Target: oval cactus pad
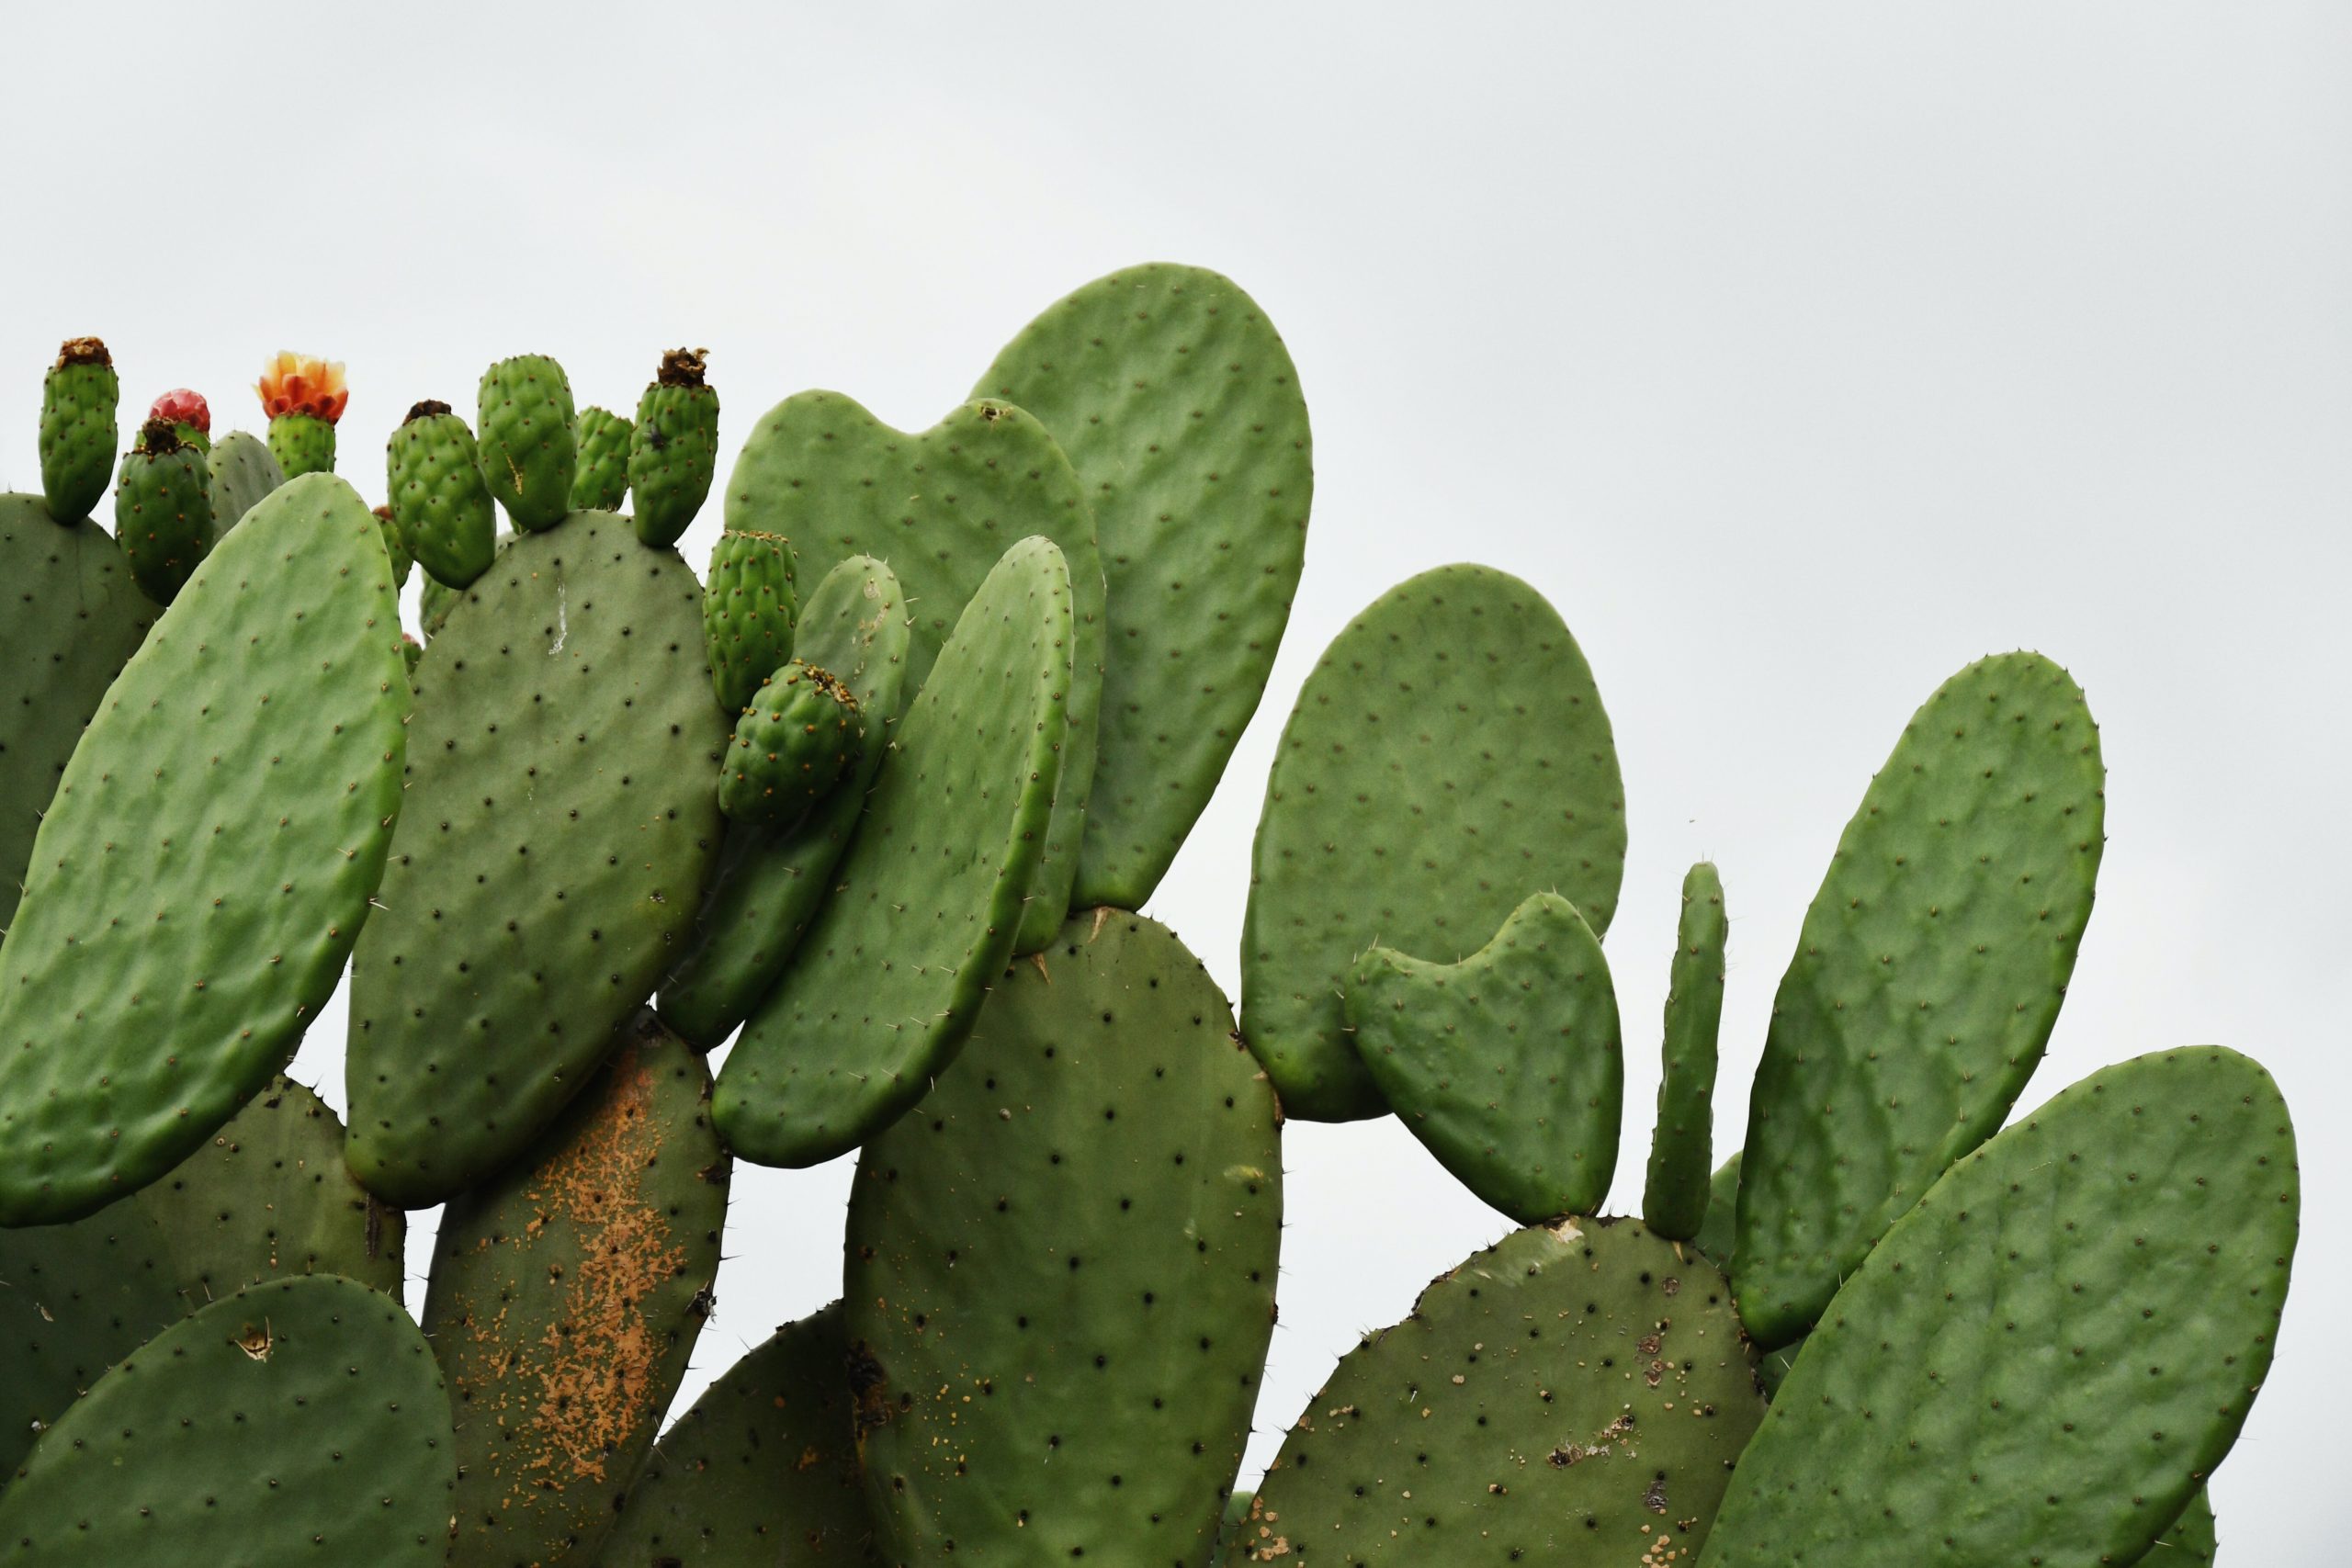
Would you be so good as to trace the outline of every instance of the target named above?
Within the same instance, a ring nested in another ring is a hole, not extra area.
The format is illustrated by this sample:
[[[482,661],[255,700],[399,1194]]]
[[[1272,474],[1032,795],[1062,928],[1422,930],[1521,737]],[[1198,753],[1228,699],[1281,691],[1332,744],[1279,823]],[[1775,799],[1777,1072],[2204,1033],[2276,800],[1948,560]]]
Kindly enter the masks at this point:
[[[972,599],[903,720],[829,897],[789,965],[747,1024],[720,1074],[715,1114],[736,1154],[762,1164],[806,1167],[844,1153],[910,1107],[968,1036],[989,987],[1003,971],[1035,873],[1063,760],[1073,640],[1070,576],[1054,542],[1038,536],[1014,544]]]
[[[153,1180],[193,1151],[282,1067],[336,984],[381,876],[397,812],[409,700],[390,559],[374,517],[347,484],[321,474],[288,483],[259,504],[203,561],[114,683],[72,757],[35,843],[26,891],[0,959],[0,1224],[43,1224],[76,1218]]]
[[[1308,413],[1288,351],[1266,314],[1229,279],[1198,267],[1149,264],[1103,276],[1049,307],[1006,346],[981,378],[975,395],[1006,399],[1041,420],[1070,458],[1091,504],[1109,597],[1100,741],[1074,900],[1138,909],[1159,883],[1211,794],[1262,694],[1302,569],[1314,481]]]
[[[1374,943],[1432,958],[1474,951],[1531,892],[1556,891],[1575,906],[1596,937],[1605,934],[1617,900],[1625,845],[1622,782],[1610,724],[1583,655],[1553,607],[1522,581],[1488,568],[1459,564],[1422,573],[1384,594],[1334,640],[1306,681],[1281,739],[1257,834],[1242,956],[1242,1026],[1292,1116],[1347,1121],[1384,1110],[1373,1080],[1346,1037],[1341,993],[1352,962]]]

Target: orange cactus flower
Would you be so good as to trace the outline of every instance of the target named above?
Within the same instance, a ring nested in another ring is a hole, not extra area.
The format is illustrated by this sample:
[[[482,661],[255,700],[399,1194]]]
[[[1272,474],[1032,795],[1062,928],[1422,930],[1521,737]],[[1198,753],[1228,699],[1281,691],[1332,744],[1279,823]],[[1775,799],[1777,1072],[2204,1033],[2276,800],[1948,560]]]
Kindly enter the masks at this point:
[[[332,424],[338,421],[348,400],[344,365],[282,351],[267,365],[256,388],[266,412],[273,417],[290,412],[310,413]]]

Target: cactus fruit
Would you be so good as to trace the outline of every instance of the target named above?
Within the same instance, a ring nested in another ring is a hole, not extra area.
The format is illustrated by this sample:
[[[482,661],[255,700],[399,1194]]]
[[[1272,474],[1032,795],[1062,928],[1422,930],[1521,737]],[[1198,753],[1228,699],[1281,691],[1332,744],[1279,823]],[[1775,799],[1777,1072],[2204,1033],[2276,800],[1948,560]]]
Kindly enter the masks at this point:
[[[232,430],[213,445],[208,456],[215,542],[237,525],[258,502],[284,483],[286,476],[264,442],[245,432]]]
[[[852,1195],[843,1287],[868,1502],[885,1562],[1097,1561],[1208,1564],[1244,1443],[1272,1326],[1282,1195],[1277,1107],[1261,1074],[1234,1033],[1231,1009],[1193,954],[1165,928],[1136,915],[1081,911],[1035,961],[1016,964],[999,986],[967,1048],[917,1110],[865,1145]]]
[[[282,351],[266,367],[255,389],[269,416],[268,445],[287,479],[333,470],[335,455],[335,427],[348,401],[344,365]]]
[[[399,807],[409,692],[397,650],[397,605],[375,521],[346,484],[313,475],[277,491],[210,554],[114,682],[69,762],[36,841],[22,904],[0,958],[0,1225],[74,1220],[142,1186],[187,1156],[283,1067],[311,1020],[333,992],[378,886]]]
[[[322,1276],[268,1281],[217,1302],[159,1335],[103,1376],[40,1439],[0,1499],[0,1564],[236,1562],[260,1568],[333,1562],[340,1568],[426,1568],[443,1562],[454,1476],[448,1403],[426,1343],[395,1301],[351,1280]]]
[[[1695,1561],[1743,1448],[1765,1414],[1727,1285],[1711,1264],[1648,1234],[1636,1221],[1580,1221],[1519,1230],[1431,1283],[1404,1323],[1365,1337],[1308,1404],[1269,1468],[1226,1562],[1272,1562],[1296,1553],[1308,1562],[1637,1562],[1684,1567]]]
[[[1063,446],[1090,496],[1109,593],[1099,750],[1073,899],[1079,904],[1142,908],[1204,807],[1262,694],[1302,569],[1314,480],[1307,412],[1286,347],[1258,305],[1227,278],[1201,268],[1166,265],[1134,267],[1094,281],[1046,310],[1007,345],[981,378],[974,396],[1001,399],[1034,414]]]
[[[1345,1013],[1355,1047],[1387,1101],[1408,1130],[1472,1191],[1521,1224],[1599,1212],[1614,1171],[1622,1115],[1623,1064],[1618,1012],[1611,978],[1599,942],[1574,907],[1555,893],[1531,894],[1481,950],[1453,964],[1430,962],[1374,945],[1349,974]]]
[[[346,1075],[354,1169],[371,1190],[407,1208],[440,1202],[496,1171],[557,1115],[677,956],[718,847],[720,821],[712,783],[726,731],[702,673],[696,580],[675,552],[646,550],[612,514],[582,512],[557,529],[517,536],[463,599],[419,664],[406,790],[408,829],[396,840],[377,909],[355,955]]]
[[[1345,1035],[1340,992],[1347,967],[1374,941],[1414,954],[1457,952],[1484,940],[1530,892],[1556,889],[1602,937],[1615,907],[1625,846],[1623,788],[1610,724],[1582,653],[1549,603],[1519,579],[1480,566],[1456,565],[1423,573],[1383,595],[1336,637],[1306,681],[1282,736],[1255,840],[1241,967],[1243,1032],[1272,1076],[1288,1115],[1319,1121],[1374,1116],[1384,1109],[1372,1078]]]
[[[210,416],[208,403],[201,394],[190,389],[182,388],[169,390],[158,396],[152,404],[147,416],[147,422],[163,421],[171,424],[180,443],[209,456],[210,451]]]
[[[967,404],[919,435],[894,431],[839,393],[804,392],[771,409],[746,441],[729,479],[725,518],[729,530],[774,533],[793,539],[800,569],[820,574],[854,553],[888,560],[899,575],[913,615],[908,690],[920,690],[956,619],[1010,545],[1032,535],[1050,537],[1063,553],[1074,592],[1073,676],[1065,692],[1068,738],[1037,879],[1023,909],[1015,952],[1032,951],[1053,940],[1068,909],[1092,774],[1105,634],[1103,575],[1083,485],[1039,422],[1016,408],[991,402]]]
[[[106,491],[115,463],[119,383],[107,348],[96,336],[67,339],[45,380],[37,452],[48,512],[53,521],[69,525],[85,517]]]
[[[845,1152],[905,1112],[961,1046],[1011,953],[1065,757],[1073,641],[1071,573],[1052,540],[1035,536],[1014,545],[970,600],[895,735],[895,753],[880,773],[857,833],[833,876],[834,889],[785,973],[749,1021],[722,1070],[714,1108],[718,1125],[736,1154],[759,1164],[811,1166]]]
[[[859,1563],[868,1527],[854,1440],[840,1303],[785,1327],[744,1355],[668,1427],[631,1486],[599,1561],[608,1568],[771,1568],[780,1562]]]
[[[180,442],[172,424],[155,420],[144,426],[138,447],[124,455],[116,500],[117,537],[130,561],[132,575],[143,592],[159,604],[169,605],[209,548],[214,534],[209,468],[202,454]]]
[[[526,355],[502,360],[486,368],[480,381],[477,427],[480,468],[491,495],[503,507],[518,534],[550,528],[566,517],[576,470],[573,400],[568,379],[560,365],[545,355]]]
[[[775,535],[729,530],[722,533],[713,550],[704,589],[703,614],[707,654],[715,693],[721,708],[733,715],[749,706],[764,679],[792,654],[797,607],[794,570],[788,540]]]
[[[398,531],[415,561],[431,578],[451,589],[465,589],[488,570],[495,556],[495,518],[476,444],[461,418],[442,402],[429,400],[415,403],[388,443],[388,494]]]
[[[516,1163],[448,1204],[436,1237],[423,1323],[452,1391],[459,1466],[453,1564],[488,1567],[568,1558],[594,1562],[624,1490],[650,1447],[711,1304],[730,1168],[707,1117],[709,1076],[701,1060],[646,1010],[622,1029],[622,1043],[593,1083]]]
[[[627,470],[628,488],[635,497],[634,522],[640,539],[656,547],[672,546],[685,531],[707,496],[716,469],[719,410],[718,393],[705,382],[707,350],[680,348],[664,353],[655,379],[642,393],[629,441]]]
[[[1921,1540],[1939,1540],[1951,1562],[2134,1562],[2180,1514],[2234,1438],[2270,1360],[2297,1236],[2299,1180],[2289,1114],[2267,1072],[2219,1046],[2141,1056],[2091,1075],[1964,1157],[1891,1226],[1833,1299],[1739,1465],[1704,1561],[1712,1568],[1801,1561],[1822,1568],[1913,1560]]]
[[[404,587],[411,571],[413,558],[407,547],[400,527],[390,507],[385,504],[372,509],[379,522],[379,530],[392,567],[396,589]]]
[[[594,405],[580,410],[575,423],[576,465],[570,498],[570,509],[619,512],[628,492],[628,463],[633,426],[628,418]]]
[[[808,817],[786,831],[729,822],[687,957],[664,984],[660,1004],[665,1021],[697,1047],[715,1049],[749,1016],[786,963],[832,886],[831,874],[864,810],[865,796],[888,750],[879,717],[903,709],[910,627],[899,584],[888,567],[866,557],[852,557],[836,566],[815,587],[798,627],[797,645],[809,661],[840,673],[867,718],[868,733],[850,778]]]
[[[1713,864],[1702,862],[1690,867],[1685,877],[1664,1023],[1663,1067],[1643,1202],[1643,1221],[1653,1233],[1674,1242],[1695,1238],[1709,1215],[1713,1093],[1717,1066],[1717,1040],[1724,983],[1727,919],[1720,877]]]
[[[855,696],[842,682],[825,669],[792,659],[778,668],[739,717],[723,761],[718,793],[719,808],[732,822],[789,828],[825,800],[853,769],[865,744],[865,723]]]
[[[2079,689],[2060,667],[2035,654],[2018,653],[1982,660],[1950,679],[1916,714],[1843,834],[1779,989],[1751,1098],[1739,1202],[1736,1286],[1747,1331],[1769,1348],[1804,1333],[1880,1236],[1950,1166],[1999,1127],[2043,1054],[2089,917],[2103,842],[2103,769],[2097,729]]]

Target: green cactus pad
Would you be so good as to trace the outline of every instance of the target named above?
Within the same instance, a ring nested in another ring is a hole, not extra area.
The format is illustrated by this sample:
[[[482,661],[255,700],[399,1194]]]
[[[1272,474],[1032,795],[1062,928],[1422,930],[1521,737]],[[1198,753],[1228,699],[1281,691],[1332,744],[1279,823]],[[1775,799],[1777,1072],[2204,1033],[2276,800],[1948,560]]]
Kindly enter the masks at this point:
[[[169,605],[209,547],[215,532],[208,467],[203,454],[179,442],[168,422],[156,421],[145,426],[139,448],[124,455],[115,500],[116,535],[141,590],[159,604]]]
[[[1065,758],[1073,639],[1070,573],[1052,540],[1034,536],[1012,547],[967,606],[895,735],[894,755],[881,771],[851,847],[831,877],[832,889],[788,966],[753,1014],[723,1068],[715,1106],[718,1123],[736,1154],[762,1164],[800,1167],[836,1157],[896,1119],[924,1093],[969,1034],[989,988],[1009,961]]]
[[[1074,676],[1065,690],[1068,732],[1060,785],[1030,898],[1023,908],[1015,952],[1032,951],[1053,939],[1068,909],[1093,771],[1105,630],[1103,574],[1083,486],[1060,449],[1035,417],[993,401],[965,405],[920,435],[893,431],[845,396],[805,391],[779,404],[762,419],[738,457],[726,495],[726,522],[730,530],[773,533],[793,540],[801,570],[820,575],[850,555],[868,555],[889,563],[901,580],[911,613],[909,692],[919,690],[963,610],[1009,547],[1031,535],[1050,537],[1062,550],[1074,592]]]
[[[679,349],[664,354],[656,380],[642,394],[629,440],[627,472],[628,485],[635,497],[634,525],[641,540],[659,548],[673,545],[684,532],[707,498],[716,470],[719,411],[718,393],[705,381],[707,350]]]
[[[716,542],[707,576],[703,604],[706,648],[715,693],[721,707],[732,716],[749,705],[763,681],[792,654],[797,605],[793,563],[788,541],[780,536],[727,531]]]
[[[402,1285],[403,1215],[371,1203],[344,1169],[342,1125],[312,1092],[280,1077],[179,1167],[129,1199],[74,1224],[0,1230],[0,1475],[11,1472],[40,1427],[51,1424],[107,1368],[160,1330],[215,1300],[270,1279],[323,1273],[346,1276],[397,1298]]]
[[[453,1563],[481,1565],[594,1560],[623,1493],[653,1441],[710,1306],[730,1170],[707,1115],[710,1077],[700,1057],[641,1010],[602,1073],[520,1160],[449,1204],[436,1236],[423,1323],[451,1388],[460,1465]]]
[[[1159,265],[1131,268],[1094,281],[1048,308],[1000,353],[975,391],[1023,407],[1054,434],[1086,485],[1108,583],[1108,622],[1099,750],[1074,901],[1139,909],[1157,886],[1214,789],[1264,689],[1302,568],[1314,480],[1307,412],[1287,350],[1264,312],[1229,279],[1196,267]]]
[[[395,840],[376,913],[355,957],[346,1075],[354,1169],[373,1191],[410,1208],[443,1201],[500,1168],[555,1117],[681,951],[719,840],[714,782],[726,730],[702,671],[698,583],[675,552],[646,550],[611,513],[581,513],[557,529],[518,536],[466,595],[420,663],[406,791],[408,829]]]
[[[470,595],[470,583],[465,588],[453,588],[442,582],[427,570],[420,590],[420,623],[424,640],[428,642],[438,634],[458,604]],[[492,562],[503,552],[515,536],[512,530],[500,530],[494,536]]]
[[[1693,1239],[1708,1218],[1713,1133],[1712,1096],[1717,1069],[1717,1040],[1724,993],[1727,918],[1717,868],[1702,861],[1686,874],[1664,1023],[1663,1067],[1643,1202],[1643,1220],[1653,1233],[1671,1240]]]
[[[40,823],[76,744],[118,672],[141,642],[160,611],[135,585],[121,548],[100,526],[85,518],[62,525],[53,521],[41,496],[0,492],[0,580],[6,582],[5,612],[0,612],[0,947],[14,917]]]
[[[1950,1563],[2133,1563],[2178,1516],[2233,1441],[2269,1364],[2297,1236],[2299,1179],[2289,1113],[2268,1075],[2245,1058],[2214,1046],[2147,1055],[2093,1074],[1964,1158],[1888,1230],[1830,1303],[1740,1463],[1704,1561],[1713,1568],[1802,1562],[1812,1568],[1917,1561],[1923,1540]]]
[[[70,525],[83,520],[105,494],[115,466],[119,382],[107,347],[98,337],[67,339],[45,380],[37,451],[48,512],[58,523]]]
[[[396,587],[404,588],[413,564],[413,558],[407,547],[404,536],[390,506],[384,505],[373,509],[392,567]]]
[[[443,1561],[455,1472],[448,1404],[427,1345],[395,1300],[346,1279],[319,1277],[271,1281],[219,1302],[156,1337],[106,1374],[38,1443],[0,1499],[0,1565],[218,1563],[263,1568],[334,1563],[339,1568],[427,1568]]]
[[[185,1158],[281,1069],[337,981],[375,893],[399,809],[409,690],[398,650],[398,609],[377,522],[348,485],[315,475],[277,491],[209,555],[120,673],[72,758],[34,846],[26,893],[0,959],[0,1224],[50,1224],[77,1218],[142,1186]]]
[[[633,426],[628,418],[593,405],[580,411],[575,424],[576,466],[571,494],[571,509],[619,512],[628,491],[628,459]]]
[[[1379,1089],[1409,1131],[1471,1190],[1521,1224],[1598,1213],[1614,1173],[1622,1112],[1623,1064],[1619,1019],[1611,978],[1599,942],[1574,907],[1555,893],[1529,895],[1482,949],[1455,963],[1430,962],[1380,946],[1370,948],[1350,971],[1345,1011],[1352,1039]]]
[[[1481,566],[1455,565],[1420,574],[1383,595],[1337,637],[1307,679],[1282,737],[1257,834],[1242,957],[1243,1031],[1272,1076],[1288,1115],[1340,1121],[1381,1113],[1380,1095],[1345,1033],[1341,992],[1350,964],[1375,942],[1411,953],[1461,953],[1484,941],[1529,893],[1555,890],[1575,905],[1596,937],[1604,935],[1616,903],[1625,843],[1622,784],[1611,728],[1583,655],[1552,607],[1524,581]]]
[[[724,831],[718,871],[700,912],[690,954],[665,984],[660,1003],[665,1021],[702,1049],[716,1048],[749,1016],[786,963],[832,886],[831,872],[851,840],[875,776],[890,747],[881,726],[904,707],[910,628],[898,581],[888,567],[867,557],[850,557],[818,582],[797,626],[797,645],[809,661],[834,672],[849,686],[868,719],[868,735],[849,779],[807,818],[785,831],[729,822]]]
[[[577,461],[572,394],[566,376],[558,362],[544,355],[526,355],[499,361],[484,371],[480,382],[477,424],[480,468],[490,492],[505,510],[518,533],[551,528],[568,515]]]
[[[1366,1337],[1309,1404],[1270,1467],[1226,1562],[1512,1563],[1690,1564],[1706,1537],[1736,1459],[1765,1414],[1726,1282],[1709,1263],[1650,1235],[1634,1221],[1576,1221],[1517,1231],[1431,1283],[1403,1324]]]
[[[854,769],[866,744],[866,720],[851,689],[828,670],[795,659],[780,667],[738,719],[723,761],[718,786],[719,807],[731,822],[789,829],[832,795]]]
[[[1779,989],[1751,1096],[1739,1205],[1736,1283],[1744,1322],[1761,1345],[1780,1346],[1806,1330],[1886,1228],[1955,1161],[2000,1126],[2043,1053],[2074,967],[2103,848],[2103,771],[2097,728],[2075,682],[2040,655],[2018,653],[1980,660],[1948,681],[1914,716],[1844,832]]]
[[[2200,1489],[2191,1499],[2180,1517],[2159,1537],[2144,1561],[2154,1568],[2212,1568],[2217,1552],[2217,1522],[2206,1491]]]
[[[844,1290],[869,1508],[885,1562],[1208,1563],[1245,1442],[1272,1325],[1282,1190],[1277,1109],[1261,1072],[1234,1033],[1231,1009],[1197,960],[1164,926],[1105,909],[1076,915],[1048,949],[1005,975],[965,1051],[917,1110],[865,1145],[850,1204]]]
[[[243,431],[232,431],[214,443],[207,457],[209,472],[215,542],[241,521],[252,508],[284,483],[287,477],[263,441]]]
[[[1713,1173],[1709,1183],[1709,1200],[1701,1224],[1690,1242],[1728,1277],[1734,1275],[1736,1235],[1736,1207],[1742,1154],[1736,1150]]]
[[[841,1306],[838,1303],[776,1333],[744,1355],[672,1424],[645,1462],[598,1561],[606,1568],[773,1568],[780,1562],[838,1562],[848,1566],[871,1560],[865,1548],[869,1531],[854,1447]]]
[[[417,564],[436,582],[452,591],[467,588],[490,568],[495,554],[495,516],[472,434],[447,404],[428,400],[415,404],[387,443],[388,491],[398,529]],[[433,634],[429,604],[426,629]]]
[[[335,458],[336,438],[334,423],[318,415],[300,411],[273,415],[267,430],[267,444],[282,472],[289,479],[313,473],[333,472]]]

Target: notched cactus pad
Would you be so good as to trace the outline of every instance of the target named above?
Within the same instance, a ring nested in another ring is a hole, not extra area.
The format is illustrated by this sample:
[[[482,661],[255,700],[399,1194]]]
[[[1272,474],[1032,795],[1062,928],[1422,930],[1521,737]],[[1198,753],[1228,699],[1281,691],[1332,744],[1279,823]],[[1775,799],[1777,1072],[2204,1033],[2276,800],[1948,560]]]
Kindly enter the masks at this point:
[[[257,1568],[429,1568],[444,1560],[455,1466],[448,1405],[427,1344],[395,1300],[351,1280],[324,1276],[268,1282],[219,1302],[154,1338],[114,1368],[41,1438],[0,1497],[0,1563],[16,1565],[221,1562]]]
[[[1615,906],[1625,846],[1623,787],[1610,724],[1582,654],[1552,606],[1522,581],[1481,566],[1455,565],[1423,573],[1384,594],[1334,640],[1307,679],[1283,734],[1258,830],[1241,960],[1243,1032],[1268,1067],[1288,1114],[1314,1120],[1361,1119],[1384,1110],[1374,1084],[1345,1035],[1341,997],[1349,966],[1375,942],[1409,954],[1454,956],[1475,950],[1530,893],[1555,891],[1574,904],[1596,936],[1604,935]]]
[[[865,1147],[853,1192],[843,1285],[867,1491],[884,1562],[1208,1563],[1246,1437],[1272,1325],[1282,1193],[1276,1106],[1260,1068],[1234,1034],[1229,1007],[1192,953],[1164,926],[1105,909],[1075,916],[1053,944],[1004,976],[967,1048],[918,1108]]]
[[[1622,1112],[1623,1059],[1614,988],[1600,946],[1574,907],[1555,893],[1526,898],[1483,948],[1456,963],[1431,962],[1376,945],[1357,961],[1349,976],[1345,1011],[1357,1050],[1396,1114],[1440,1161],[1477,1195],[1521,1224],[1599,1211],[1614,1172]]]
[[[2273,1080],[2252,1061],[2216,1046],[2141,1057],[2092,1074],[1962,1160],[1892,1227],[1829,1304],[1741,1462],[1707,1560],[1712,1568],[1803,1562],[1814,1568],[1918,1560],[1923,1541],[1951,1564],[2134,1562],[2180,1514],[2236,1436],[2270,1361],[2296,1243],[2300,1193],[2293,1132]]]
[[[1744,1321],[1761,1343],[1778,1347],[1805,1331],[1879,1236],[1955,1161],[2000,1126],[2043,1053],[2073,970],[2103,849],[2103,769],[2097,729],[2079,689],[2061,668],[2036,654],[2016,653],[1980,660],[1947,682],[1915,716],[1844,832],[1779,989],[1751,1099],[1739,1203],[1736,1282]]]
[[[1091,501],[1109,594],[1099,749],[1075,895],[1078,904],[1142,908],[1212,793],[1261,696],[1289,615],[1303,560],[1314,482],[1308,418],[1295,367],[1278,333],[1254,301],[1229,279],[1198,267],[1149,264],[1101,277],[1048,308],[1009,344],[983,376],[974,395],[1004,399],[1037,417],[1069,455]]]
[[[192,1152],[281,1068],[334,987],[380,878],[397,812],[409,700],[390,563],[374,517],[346,484],[322,474],[283,486],[209,555],[116,681],[73,756],[34,846],[26,894],[0,957],[0,1224],[48,1224],[76,1218],[147,1183]]]
[[[1403,1324],[1372,1335],[1347,1356],[1288,1434],[1227,1550],[1225,1562],[1383,1564],[1631,1563],[1654,1568],[1693,1564],[1739,1454],[1765,1412],[1725,1280],[1711,1265],[1622,1220],[1568,1222],[1517,1231],[1430,1284]]]

